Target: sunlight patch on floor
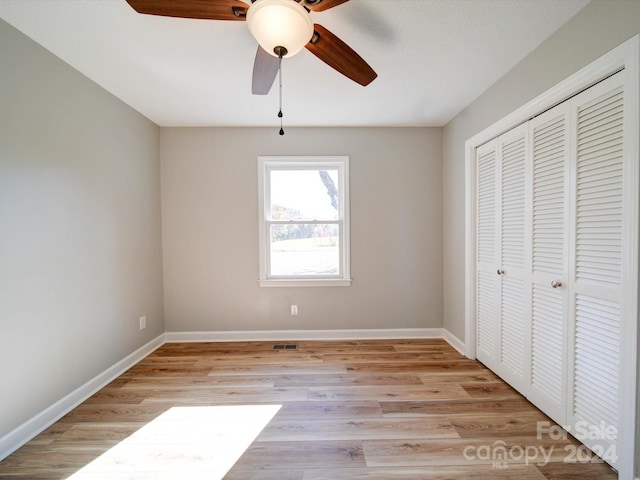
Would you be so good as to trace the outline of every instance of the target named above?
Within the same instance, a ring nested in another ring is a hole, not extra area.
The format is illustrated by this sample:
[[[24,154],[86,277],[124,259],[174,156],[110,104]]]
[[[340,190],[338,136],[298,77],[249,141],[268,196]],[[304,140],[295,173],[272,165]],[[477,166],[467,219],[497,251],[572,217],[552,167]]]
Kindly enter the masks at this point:
[[[180,479],[187,480],[204,479],[211,480],[222,479],[279,410],[282,405],[238,405],[240,406],[173,407],[71,476],[68,480],[115,480]]]

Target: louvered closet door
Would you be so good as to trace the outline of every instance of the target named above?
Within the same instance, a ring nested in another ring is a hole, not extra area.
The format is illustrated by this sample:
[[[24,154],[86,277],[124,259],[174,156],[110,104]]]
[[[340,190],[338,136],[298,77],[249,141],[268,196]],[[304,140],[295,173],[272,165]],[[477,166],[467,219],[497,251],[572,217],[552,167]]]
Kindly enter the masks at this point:
[[[476,188],[477,194],[476,231],[477,235],[476,250],[477,265],[476,292],[476,317],[477,338],[476,353],[477,359],[493,370],[497,369],[498,347],[498,277],[496,272],[498,264],[497,237],[497,231],[498,219],[496,194],[497,190],[496,164],[497,158],[497,139],[478,148],[476,153],[477,181]]]
[[[572,197],[575,204],[572,213],[571,275],[574,281],[570,291],[569,333],[570,371],[572,387],[568,404],[570,424],[574,430],[588,427],[600,431],[602,426],[616,429],[624,419],[619,418],[620,366],[622,305],[623,295],[623,252],[625,232],[623,194],[623,117],[624,93],[622,87],[623,73],[618,73],[576,97],[571,101],[576,144]],[[615,436],[598,435],[605,438],[578,437],[581,441],[603,455],[606,460],[615,466]]]
[[[526,234],[527,229],[526,186],[527,124],[515,128],[499,137],[497,166],[498,178],[498,242],[499,262],[497,271],[499,278],[498,368],[497,373],[523,394],[528,382],[525,368],[528,346],[526,331],[527,320],[525,308],[525,276],[527,261]]]
[[[531,324],[530,329],[530,382],[527,395],[529,400],[544,411],[557,422],[566,424],[567,346],[567,330],[566,325],[567,309],[568,256],[569,180],[570,131],[569,125],[570,109],[568,101],[529,121],[530,157],[532,171],[531,214],[531,282],[529,286]]]

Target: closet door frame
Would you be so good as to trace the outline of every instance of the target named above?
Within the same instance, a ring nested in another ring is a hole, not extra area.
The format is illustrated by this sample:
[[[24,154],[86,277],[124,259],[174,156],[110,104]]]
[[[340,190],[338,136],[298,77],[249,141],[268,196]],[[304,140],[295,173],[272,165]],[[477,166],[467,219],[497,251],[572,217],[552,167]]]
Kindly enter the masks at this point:
[[[625,421],[621,423],[618,433],[619,476],[620,480],[633,479],[636,469],[636,462],[640,463],[635,453],[640,449],[637,388],[638,384],[638,263],[638,234],[640,191],[640,118],[640,35],[636,35],[550,89],[465,142],[465,343],[465,355],[475,360],[477,335],[476,328],[476,281],[477,277],[476,240],[476,149],[518,125],[525,122],[619,71],[625,69],[625,105],[630,105],[625,111],[625,150],[626,154],[625,187],[625,205],[631,206],[625,214],[629,226],[625,234],[624,298],[625,318],[622,327],[623,336],[626,340],[621,350],[622,372],[620,382],[620,412],[624,414]]]

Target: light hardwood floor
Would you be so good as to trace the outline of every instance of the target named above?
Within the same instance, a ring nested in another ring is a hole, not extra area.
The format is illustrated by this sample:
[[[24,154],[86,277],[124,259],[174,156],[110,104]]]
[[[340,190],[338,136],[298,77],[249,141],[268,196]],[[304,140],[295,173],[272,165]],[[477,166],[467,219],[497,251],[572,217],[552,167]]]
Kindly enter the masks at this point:
[[[273,342],[213,343],[167,343],[1,463],[0,479],[128,479],[331,480],[378,479],[385,480],[516,479],[522,480],[615,479],[617,474],[570,437],[565,439],[538,432],[538,422],[553,425],[544,414],[478,362],[466,359],[443,340],[301,341],[297,351],[272,351]]]

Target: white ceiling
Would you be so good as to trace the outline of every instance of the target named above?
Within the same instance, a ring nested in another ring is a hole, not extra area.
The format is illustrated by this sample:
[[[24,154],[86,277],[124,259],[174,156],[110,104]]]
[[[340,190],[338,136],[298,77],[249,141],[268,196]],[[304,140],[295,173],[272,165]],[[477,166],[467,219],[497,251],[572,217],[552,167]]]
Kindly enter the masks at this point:
[[[322,24],[357,51],[379,74],[370,86],[364,88],[336,72],[305,50],[283,62],[283,107],[285,126],[440,126],[445,124],[589,2],[586,0],[353,0],[327,11],[311,13],[314,22]],[[251,80],[256,44],[244,23],[170,18],[137,14],[124,0],[0,0],[1,17],[160,126],[277,126],[277,84],[266,97],[251,95]]]

